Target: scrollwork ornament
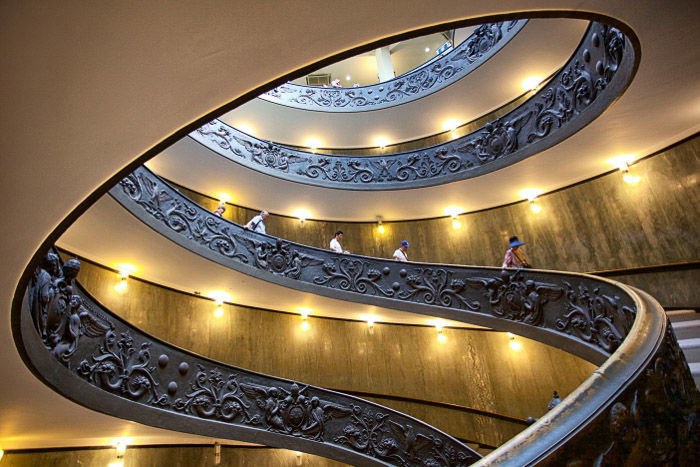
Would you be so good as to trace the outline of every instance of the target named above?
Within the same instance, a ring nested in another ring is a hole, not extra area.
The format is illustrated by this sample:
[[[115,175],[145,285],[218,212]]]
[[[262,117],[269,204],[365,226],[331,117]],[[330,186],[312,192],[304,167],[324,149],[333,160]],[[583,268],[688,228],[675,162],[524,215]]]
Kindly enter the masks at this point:
[[[322,264],[322,275],[316,275],[313,279],[314,284],[365,294],[365,293],[387,297],[393,297],[395,292],[382,286],[382,282],[383,276],[379,270],[372,267],[368,261],[358,259],[342,258],[335,258]]]
[[[79,375],[106,390],[119,394],[120,396],[158,406],[167,406],[169,402],[167,396],[156,391],[159,384],[155,377],[157,370],[155,366],[150,366],[150,342],[143,342],[139,345],[135,343],[130,331],[124,331],[117,336],[114,331],[109,330],[95,352],[90,358],[81,361],[77,370]]]

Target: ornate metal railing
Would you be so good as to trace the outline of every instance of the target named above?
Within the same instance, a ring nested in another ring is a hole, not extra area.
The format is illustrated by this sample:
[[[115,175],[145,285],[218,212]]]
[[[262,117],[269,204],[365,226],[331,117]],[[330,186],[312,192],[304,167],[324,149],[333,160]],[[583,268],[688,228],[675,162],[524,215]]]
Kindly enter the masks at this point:
[[[431,94],[452,84],[466,76],[494,55],[514,37],[526,24],[528,20],[515,20],[503,22],[479,25],[470,36],[450,52],[407,73],[388,81],[372,85],[353,88],[326,88],[286,83],[259,96],[263,100],[299,109],[329,112],[357,112],[382,109],[410,102]]]
[[[33,363],[48,383],[71,399],[105,413],[157,426],[194,433],[304,450],[343,461],[371,465],[417,465],[428,458],[438,465],[468,465],[481,456],[453,438],[413,418],[365,400],[301,383],[268,376],[216,362],[179,349],[142,332],[100,306],[74,282],[81,264],[73,259],[61,263],[57,254],[50,252],[36,272],[25,297],[22,336]]]
[[[399,263],[391,260],[339,254],[248,231],[203,209],[142,167],[113,187],[111,195],[144,223],[186,248],[228,267],[277,284],[335,298],[420,313],[509,330],[571,352],[602,367],[563,402],[520,435],[485,459],[490,462],[516,461],[520,464],[577,457],[592,463],[625,459],[692,459],[699,446],[696,416],[700,397],[662,309],[653,299],[622,284],[588,275],[535,270],[507,270],[421,263]],[[650,436],[664,442],[649,443]]]
[[[333,154],[317,154],[254,138],[236,130],[217,119],[190,133],[190,137],[219,154],[237,163],[266,174],[291,181],[330,188],[356,190],[396,190],[432,186],[467,179],[497,170],[558,144],[594,120],[621,94],[631,80],[635,67],[635,51],[627,37],[619,29],[600,23],[591,23],[580,45],[568,62],[551,80],[529,99],[508,113],[457,139],[426,148],[401,153],[366,156],[353,156]]]

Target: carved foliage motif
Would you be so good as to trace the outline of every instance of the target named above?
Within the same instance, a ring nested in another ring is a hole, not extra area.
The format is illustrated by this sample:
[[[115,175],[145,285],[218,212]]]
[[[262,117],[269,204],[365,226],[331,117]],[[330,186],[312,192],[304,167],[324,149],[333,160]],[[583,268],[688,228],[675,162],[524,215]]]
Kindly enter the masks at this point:
[[[544,88],[511,112],[456,140],[419,150],[380,156],[353,157],[346,155],[315,154],[252,138],[216,120],[189,135],[216,151],[232,156],[232,160],[269,174],[296,181],[324,186],[364,189],[413,188],[452,181],[459,177],[467,178],[483,171],[482,166],[507,157],[515,162],[542,149],[542,145],[531,146],[546,138],[554,144],[565,137],[553,135],[568,125],[573,129],[580,128],[590,121],[610,103],[621,88],[604,93],[619,70],[627,50],[625,37],[618,29],[599,23],[592,23],[581,45],[569,61]],[[471,42],[454,54],[466,62],[484,52],[501,40],[505,24],[484,25],[476,30]],[[329,105],[335,101],[331,96],[341,93],[360,92],[355,90],[305,88],[304,99]],[[404,95],[407,89],[420,89],[422,85],[411,80],[429,72],[425,70],[395,81],[395,85],[403,87],[386,96]],[[440,76],[453,74],[448,61],[441,61],[429,69],[435,82]],[[596,102],[600,102],[595,111],[578,118]],[[343,102],[365,102],[350,95]],[[312,96],[319,92],[320,100]]]
[[[212,418],[229,422],[239,421],[246,424],[257,425],[260,421],[259,416],[250,416],[249,411],[250,405],[242,400],[243,395],[241,390],[235,374],[230,374],[226,379],[218,368],[207,371],[202,365],[198,365],[198,370],[190,387],[190,391],[185,396],[174,401],[173,406],[176,410],[188,412],[203,418]]]
[[[390,271],[384,270],[381,272],[371,266],[369,262],[358,259],[340,258],[335,257],[322,264],[322,274],[316,275],[313,280],[314,284],[365,294],[381,295],[387,297],[394,297],[394,291],[380,286],[381,279]]]
[[[401,103],[405,103],[432,93],[464,77],[482,63],[491,54],[507,43],[525,25],[526,20],[484,24],[476,28],[473,34],[450,52],[439,58],[395,79],[374,85],[355,88],[325,88],[305,86],[287,83],[259,96],[263,99],[292,107],[314,110],[354,112],[365,110],[374,110]]]
[[[258,268],[263,270],[295,279],[299,279],[304,268],[313,265],[321,264],[323,261],[308,254],[301,253],[298,249],[294,248],[287,242],[277,239],[273,243],[268,241],[259,241],[255,239],[238,236],[236,237],[243,241],[248,249],[253,255],[255,259],[255,264]]]
[[[496,316],[537,326],[542,326],[544,322],[545,307],[549,302],[557,300],[563,295],[563,289],[557,285],[523,278],[523,273],[520,269],[512,273],[504,269],[499,276],[494,278],[474,277],[467,279],[470,285],[483,291],[491,306],[491,313]]]
[[[232,233],[231,225],[216,216],[202,216],[199,210],[191,203],[185,202],[184,198],[165,185],[158,179],[154,177],[149,177],[144,171],[137,171],[119,181],[123,191],[134,201],[146,210],[149,214],[172,230],[184,235],[195,242],[229,258],[247,262],[246,256],[238,251],[238,244]]]
[[[624,337],[630,330],[635,311],[631,308],[622,304],[620,297],[613,297],[601,293],[599,288],[595,287],[591,289],[581,283],[576,286],[564,281],[566,288],[566,303],[563,315],[555,321],[557,329],[573,335],[587,342],[596,344],[608,352],[614,351],[622,341]]]
[[[453,308],[465,308],[473,311],[479,310],[481,306],[479,302],[475,300],[470,300],[461,293],[465,291],[465,279],[454,278],[455,272],[444,269],[436,268],[421,268],[416,270],[413,274],[408,274],[406,278],[406,285],[408,286],[397,293],[398,298],[430,304]]]
[[[144,398],[145,403],[157,405],[170,405],[167,396],[157,391],[159,384],[154,376],[157,367],[151,365],[150,342],[146,342],[136,345],[133,338],[128,330],[117,335],[111,330],[106,333],[104,341],[90,358],[81,361],[78,368],[78,374],[104,389],[118,394],[129,399],[138,400]]]

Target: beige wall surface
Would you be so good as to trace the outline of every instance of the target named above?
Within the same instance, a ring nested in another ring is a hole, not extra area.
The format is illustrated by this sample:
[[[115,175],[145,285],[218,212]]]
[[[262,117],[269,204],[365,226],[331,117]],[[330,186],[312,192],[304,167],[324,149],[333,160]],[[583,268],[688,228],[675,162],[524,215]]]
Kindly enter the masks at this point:
[[[518,338],[523,344],[521,351],[511,351],[507,334],[488,330],[444,329],[448,342],[438,343],[435,328],[428,326],[393,325],[377,323],[371,333],[365,322],[309,317],[310,329],[302,332],[298,315],[227,305],[222,318],[214,317],[215,304],[210,300],[184,294],[130,279],[127,291],[121,295],[114,288],[118,280],[115,272],[84,262],[78,279],[97,300],[135,326],[170,343],[222,362],[263,373],[342,391],[357,391],[400,396],[459,405],[522,419],[543,414],[554,390],[565,396],[579,385],[595,370],[595,366],[565,352],[534,341]],[[403,410],[455,436],[492,445],[499,445],[524,428],[521,424],[395,401],[381,400],[383,404]]]
[[[539,268],[583,272],[656,265],[700,260],[700,155],[700,135],[633,165],[632,172],[642,179],[637,185],[625,184],[619,171],[542,197],[537,202],[544,210],[534,215],[527,202],[459,216],[462,228],[454,229],[450,218],[384,223],[385,233],[379,235],[376,223],[352,223],[307,221],[302,224],[296,219],[272,215],[267,222],[268,233],[299,243],[326,248],[335,231],[344,230],[343,246],[355,254],[390,258],[402,239],[410,241],[409,258],[414,261],[493,266],[500,266],[510,236],[516,235],[527,244],[524,248],[533,266]],[[670,289],[662,286],[652,290],[665,306],[700,306],[700,300],[693,285],[700,280],[700,268],[681,275],[657,275],[657,281],[673,281],[676,285]],[[230,205],[225,217],[244,224],[256,212]],[[207,208],[215,209],[216,201],[183,189],[185,193]],[[624,281],[642,288],[650,288],[648,279],[627,275]],[[388,196],[401,196],[401,192],[393,192]]]

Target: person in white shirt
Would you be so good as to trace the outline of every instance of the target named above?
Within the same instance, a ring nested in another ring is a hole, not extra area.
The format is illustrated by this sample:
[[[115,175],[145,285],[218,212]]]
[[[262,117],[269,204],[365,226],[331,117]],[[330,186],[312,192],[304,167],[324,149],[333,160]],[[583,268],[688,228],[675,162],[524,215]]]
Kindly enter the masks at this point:
[[[334,237],[330,242],[330,249],[335,252],[338,253],[349,253],[349,251],[343,249],[342,245],[340,244],[340,240],[342,240],[343,236],[343,232],[339,230],[337,230]]]
[[[265,219],[269,216],[268,212],[263,210],[260,214],[252,218],[244,227],[244,229],[248,229],[256,232],[266,234],[266,228],[264,223]]]
[[[407,252],[407,248],[410,246],[408,242],[409,241],[403,240],[400,244],[399,248],[395,251],[392,258],[400,262],[408,262]]]

